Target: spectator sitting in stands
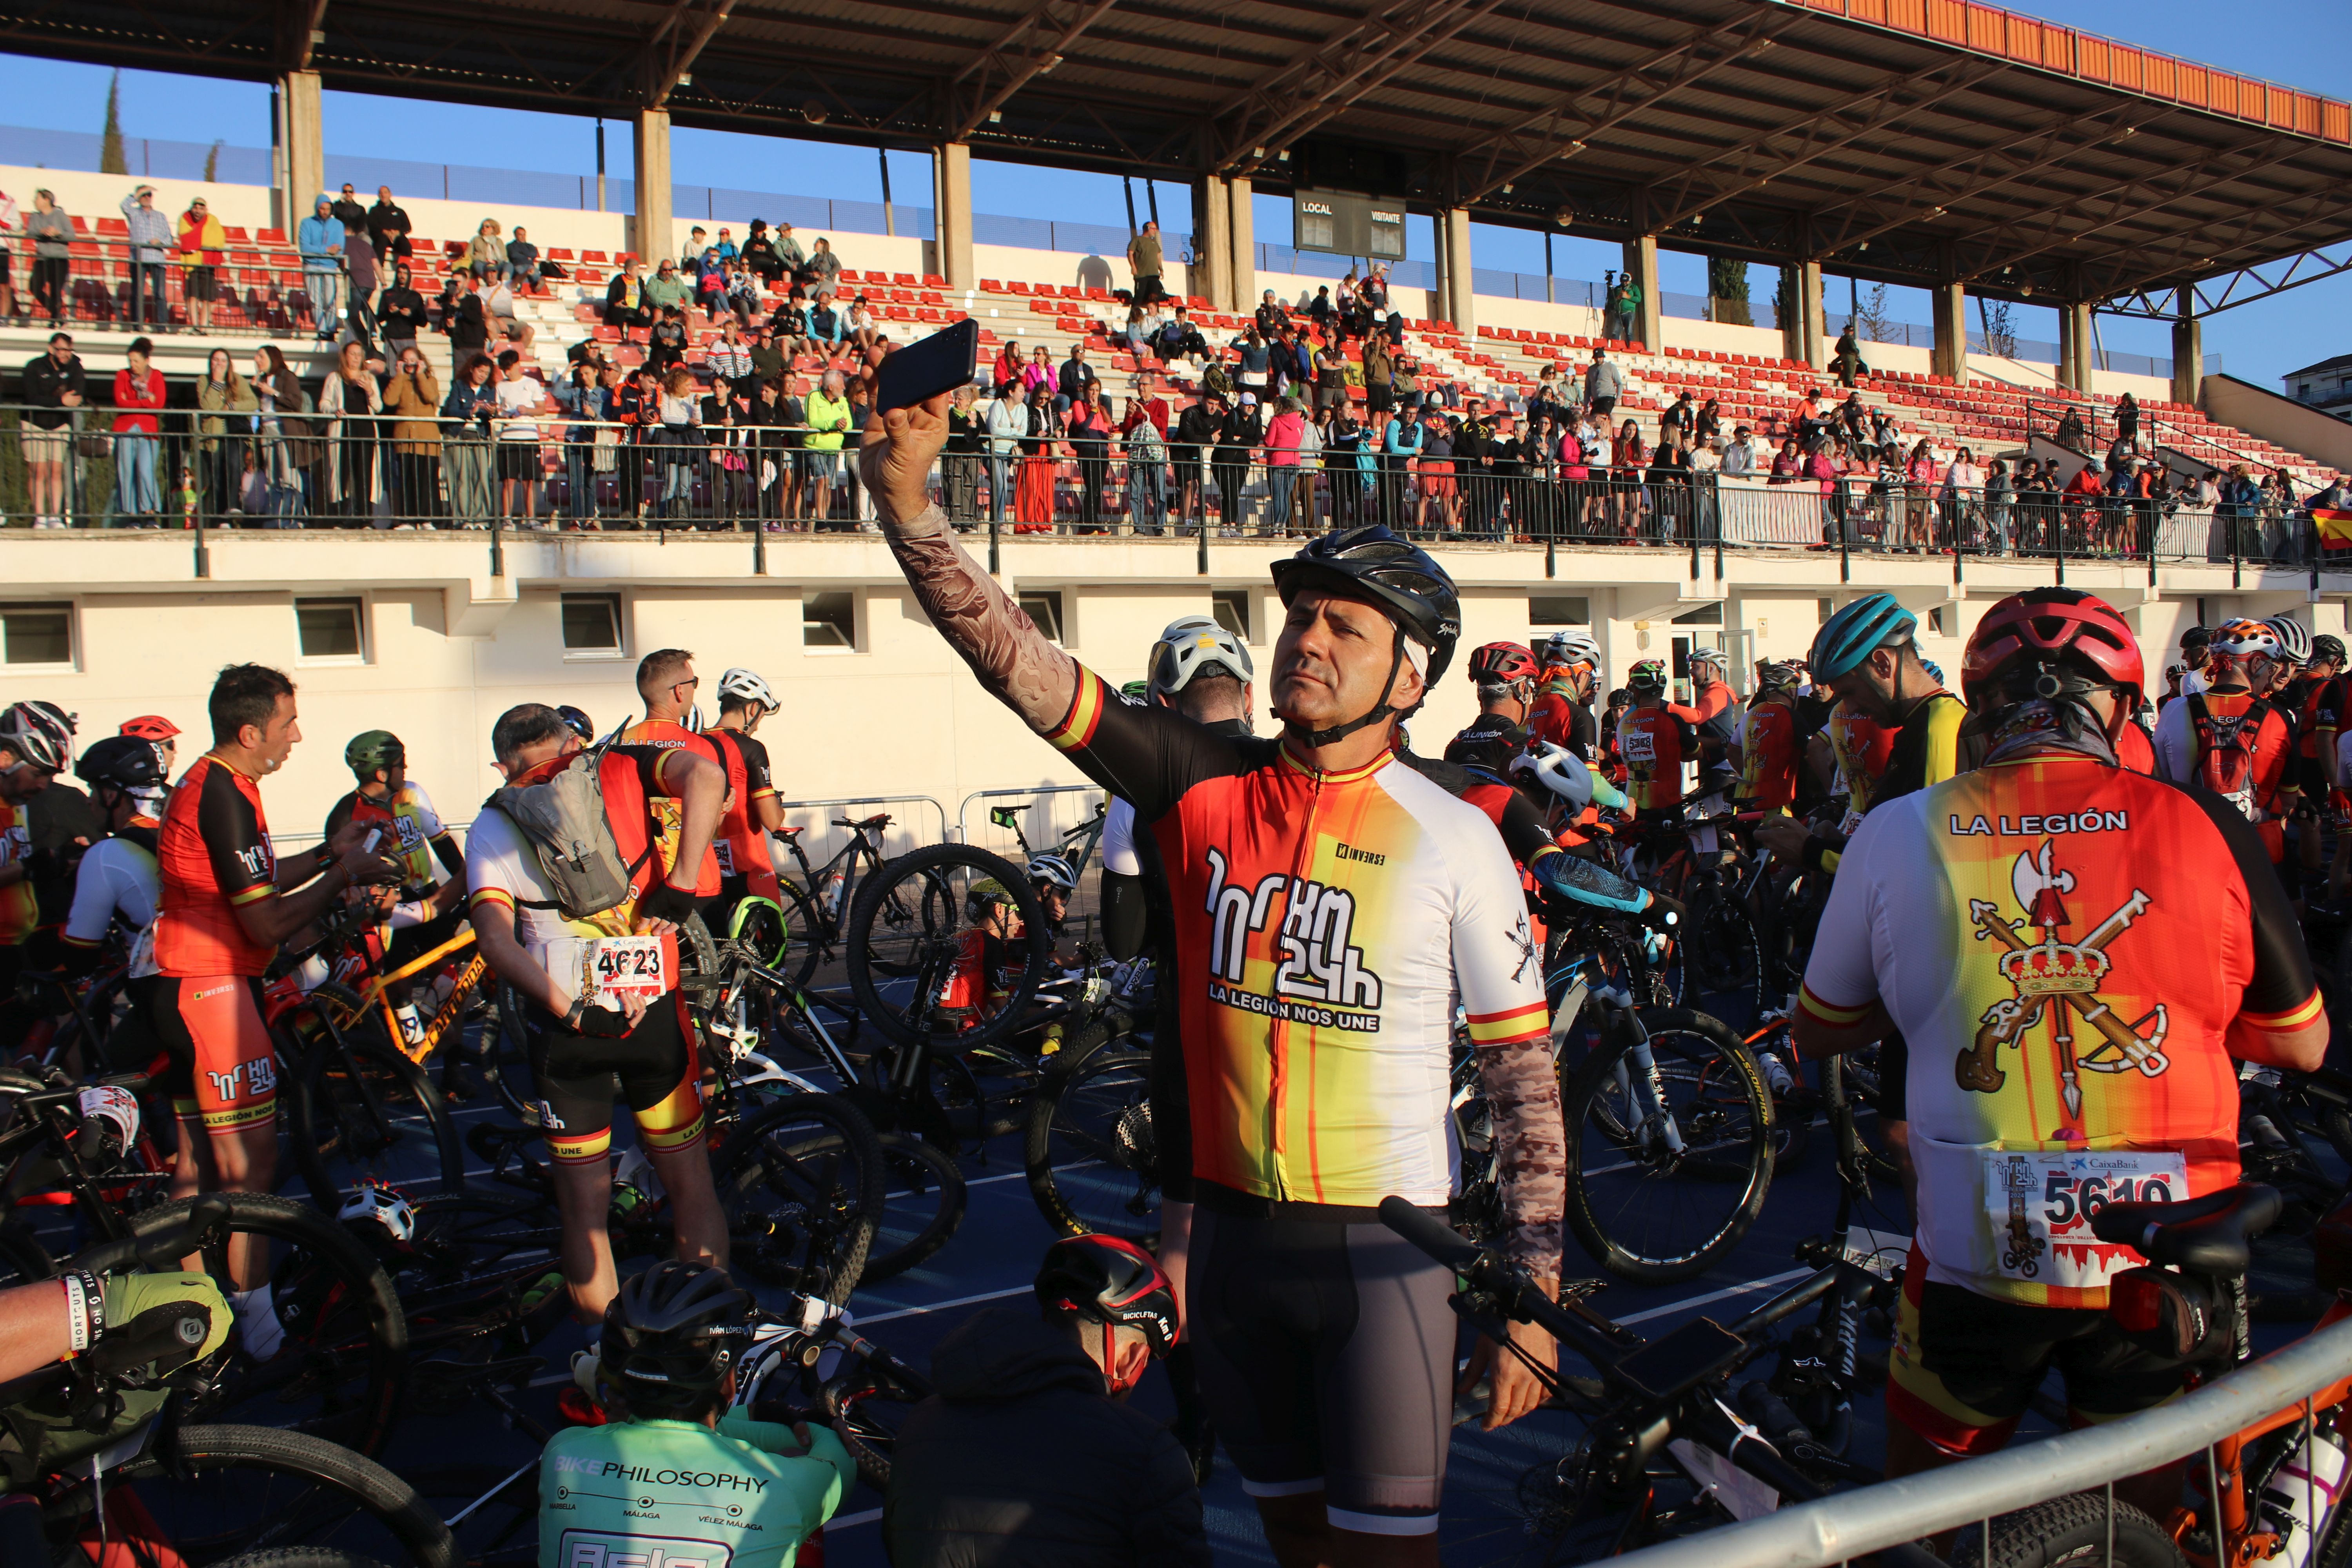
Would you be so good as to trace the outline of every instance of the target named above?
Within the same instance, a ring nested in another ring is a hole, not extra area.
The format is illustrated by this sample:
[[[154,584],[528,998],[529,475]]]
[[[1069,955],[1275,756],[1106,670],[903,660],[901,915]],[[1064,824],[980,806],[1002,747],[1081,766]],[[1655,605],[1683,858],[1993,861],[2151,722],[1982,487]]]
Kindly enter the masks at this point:
[[[364,234],[367,227],[367,209],[357,201],[355,186],[347,181],[341,187],[340,197],[332,205],[333,216],[344,226],[347,237],[353,233]]]
[[[725,304],[736,316],[740,325],[749,330],[761,304],[761,282],[745,261],[739,258],[728,264],[725,297]]]
[[[527,240],[527,229],[519,224],[512,239],[504,247],[510,282],[534,291],[541,286],[540,248]]]
[[[879,336],[878,325],[871,312],[865,296],[861,293],[854,297],[846,311],[845,326],[847,340],[861,354],[874,346]]]
[[[730,395],[750,400],[753,362],[750,348],[741,338],[739,325],[731,316],[722,320],[719,338],[706,350],[706,362],[709,370],[730,391]]]
[[[682,363],[688,342],[682,306],[675,304],[661,306],[660,318],[649,332],[646,365],[661,372]]]
[[[676,264],[666,257],[660,262],[656,275],[643,283],[642,291],[645,306],[649,310],[660,310],[675,306],[682,313],[693,301],[688,283],[680,275]]]
[[[688,238],[680,255],[678,263],[680,272],[689,278],[698,279],[709,247],[707,232],[701,226],[695,226],[690,230]]]
[[[723,263],[719,259],[715,247],[706,247],[699,270],[693,274],[696,304],[708,315],[716,315],[725,310],[726,275]]]
[[[1154,341],[1154,352],[1160,360],[1171,363],[1181,359],[1198,360],[1209,358],[1210,350],[1202,336],[1189,317],[1187,306],[1179,303],[1172,317],[1161,326]]]
[[[411,222],[404,210],[394,203],[390,186],[379,186],[376,203],[367,210],[366,224],[381,266],[395,257],[405,258],[413,254]]]
[[[1056,412],[1066,412],[1075,405],[1087,401],[1087,391],[1098,384],[1098,374],[1086,360],[1087,345],[1081,342],[1071,344],[1070,357],[1060,367],[1057,379],[1057,392],[1055,401]]]
[[[1336,314],[1328,285],[1319,287],[1315,297],[1306,308],[1306,313],[1319,326],[1328,331],[1331,329]]]
[[[501,226],[495,218],[485,218],[469,244],[469,268],[478,279],[509,277],[511,272],[501,234]]]
[[[1882,406],[1873,411],[1870,439],[1866,444],[1883,454],[1895,452],[1900,445],[1900,430],[1885,407]]]
[[[800,281],[800,275],[807,266],[807,258],[794,235],[793,224],[786,222],[779,225],[773,244],[774,253],[782,268],[782,275]]]
[[[736,259],[739,254],[738,248],[731,237],[730,229],[722,224],[718,232],[718,238],[714,247],[721,266]]]
[[[609,285],[604,317],[604,324],[620,330],[623,342],[628,342],[630,329],[646,325],[651,319],[645,295],[645,268],[643,261],[625,255]]]
[[[810,348],[807,333],[807,308],[789,297],[772,312],[767,325],[774,336],[775,345],[787,368]]]
[[[502,337],[505,342],[519,348],[526,358],[535,359],[533,349],[535,327],[518,317],[513,289],[508,282],[501,280],[492,286],[480,296],[490,324]]]
[[[442,310],[442,329],[451,338],[454,362],[461,365],[468,363],[472,356],[484,353],[491,332],[488,311],[480,294],[479,280],[469,276],[452,276],[448,280],[439,302]]]
[[[751,379],[756,383],[780,383],[792,369],[789,357],[777,342],[774,329],[772,323],[760,326],[749,349]]]
[[[845,313],[835,306],[833,294],[828,290],[820,290],[806,313],[806,338],[816,353],[830,359],[846,340],[847,332]]]
[[[827,238],[818,237],[805,265],[812,290],[820,294],[836,292],[841,268],[840,260],[834,253]]]
[[[2060,420],[2053,437],[2063,447],[2080,452],[2087,448],[2087,429],[2079,407],[2069,405]]]

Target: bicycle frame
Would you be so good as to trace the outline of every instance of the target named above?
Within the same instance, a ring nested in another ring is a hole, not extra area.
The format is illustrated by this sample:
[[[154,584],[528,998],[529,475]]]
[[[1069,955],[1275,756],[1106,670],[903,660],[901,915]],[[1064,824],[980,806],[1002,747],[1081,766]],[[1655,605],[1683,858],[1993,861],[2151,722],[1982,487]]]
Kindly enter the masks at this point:
[[[380,1007],[391,1039],[410,1059],[421,1065],[458,1021],[474,987],[488,974],[487,963],[478,952],[460,973],[451,992],[413,1047],[407,1043],[388,999],[389,986],[431,968],[450,954],[476,943],[475,932],[469,928],[437,947],[396,970],[370,977],[361,988],[362,1012]]]
[[[877,841],[879,833],[890,824],[887,816],[862,822],[835,822],[850,828],[850,838],[820,867],[814,865],[801,844],[798,831],[784,837],[786,844],[807,882],[799,889],[827,925],[827,942],[845,919],[859,877],[856,859],[862,853],[871,869],[878,869],[887,859],[882,844]],[[836,898],[827,898],[823,880],[848,860]]]

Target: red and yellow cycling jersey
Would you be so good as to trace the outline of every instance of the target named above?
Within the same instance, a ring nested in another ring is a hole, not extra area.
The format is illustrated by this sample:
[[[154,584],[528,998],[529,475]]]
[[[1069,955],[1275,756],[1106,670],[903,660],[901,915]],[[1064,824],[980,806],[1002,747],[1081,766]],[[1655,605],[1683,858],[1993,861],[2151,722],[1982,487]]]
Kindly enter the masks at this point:
[[[1934,1279],[2032,1305],[2102,1308],[2109,1278],[2140,1258],[2093,1237],[2083,1210],[2112,1198],[2185,1199],[2237,1180],[2238,1089],[2233,1057],[2307,1027],[2320,1005],[2298,926],[2252,830],[2225,801],[2079,756],[2044,754],[1995,763],[1875,807],[1846,847],[1805,975],[1800,1008],[1830,1026],[1851,1025],[1881,1000],[1907,1041],[1910,1144],[1918,1174],[1918,1243]]]
[[[1741,733],[1741,781],[1737,797],[1743,809],[1784,810],[1794,802],[1801,750],[1796,739],[1794,710],[1785,701],[1758,701],[1748,708]]]
[[[1309,768],[1278,741],[1218,734],[1166,709],[1128,707],[1092,673],[1080,668],[1073,707],[1048,737],[1095,779],[1127,797],[1158,847],[1173,908],[1181,1034],[1191,1106],[1195,1176],[1265,1199],[1370,1207],[1393,1193],[1417,1204],[1443,1204],[1450,1188],[1448,1041],[1458,1000],[1475,1045],[1500,1047],[1541,1039],[1549,1026],[1520,879],[1492,821],[1392,752],[1345,773]]]
[[[37,898],[33,881],[28,874],[0,889],[0,946],[18,946],[29,938],[38,923]],[[0,801],[0,865],[24,863],[31,850],[27,807]]]
[[[1885,728],[1841,700],[1830,715],[1828,731],[1843,784],[1849,796],[1849,822],[1868,812],[1875,783],[1885,770],[1895,744],[1896,731]]]
[[[740,876],[745,879],[748,893],[774,900],[780,892],[769,850],[769,837],[753,806],[757,801],[776,795],[765,743],[741,731],[722,727],[707,736],[719,752],[728,775],[727,805],[712,847],[723,877]]]
[[[1684,767],[1696,757],[1695,736],[1690,723],[1667,706],[1637,706],[1627,710],[1618,724],[1617,749],[1626,769],[1625,791],[1637,810],[1664,810],[1679,806],[1685,796]]]

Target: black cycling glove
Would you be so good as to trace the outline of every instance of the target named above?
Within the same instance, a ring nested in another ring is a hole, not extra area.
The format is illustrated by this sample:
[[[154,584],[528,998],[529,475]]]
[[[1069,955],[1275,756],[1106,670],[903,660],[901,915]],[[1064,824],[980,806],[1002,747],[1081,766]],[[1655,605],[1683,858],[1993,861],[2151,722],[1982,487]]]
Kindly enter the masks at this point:
[[[686,918],[696,911],[700,900],[695,892],[677,889],[666,880],[656,885],[638,902],[635,912],[640,919],[659,920],[682,924]]]
[[[610,1039],[626,1037],[634,1026],[625,1013],[612,1009],[592,1006],[580,1009],[570,1022],[577,1033],[587,1037]]]

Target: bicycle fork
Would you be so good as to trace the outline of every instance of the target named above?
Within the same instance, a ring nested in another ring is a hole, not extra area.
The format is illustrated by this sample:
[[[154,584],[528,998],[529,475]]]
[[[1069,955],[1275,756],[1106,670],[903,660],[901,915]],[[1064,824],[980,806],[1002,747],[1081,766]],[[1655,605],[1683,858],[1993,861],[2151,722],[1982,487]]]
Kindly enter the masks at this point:
[[[1612,1036],[1633,1042],[1619,1056],[1613,1067],[1619,1090],[1636,1117],[1630,1130],[1638,1146],[1660,1151],[1677,1160],[1687,1151],[1679,1124],[1666,1100],[1664,1084],[1647,1034],[1627,990],[1618,987],[1597,989],[1592,994],[1602,1006]]]

